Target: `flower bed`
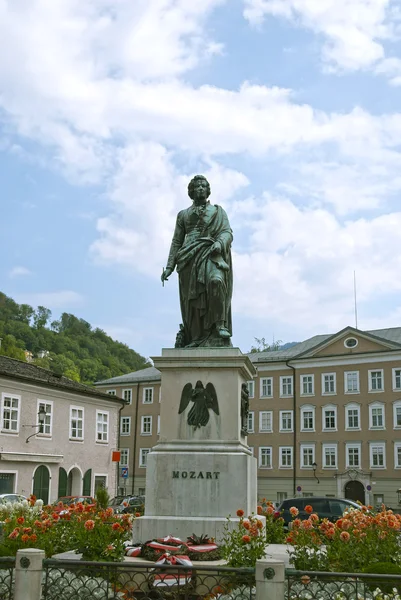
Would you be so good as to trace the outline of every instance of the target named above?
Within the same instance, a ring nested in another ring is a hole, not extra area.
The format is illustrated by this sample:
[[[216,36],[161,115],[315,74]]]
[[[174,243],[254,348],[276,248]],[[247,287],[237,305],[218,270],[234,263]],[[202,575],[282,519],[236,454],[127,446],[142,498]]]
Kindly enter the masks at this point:
[[[19,549],[35,547],[44,550],[47,557],[73,549],[82,554],[83,560],[95,560],[118,561],[123,558],[125,551],[124,543],[129,536],[132,525],[132,519],[131,515],[125,515],[121,518],[110,508],[103,510],[80,503],[73,506],[58,505],[57,510],[51,506],[43,506],[42,502],[33,497],[21,503],[0,505],[0,520],[4,521],[3,532],[3,540],[0,551],[2,556],[15,556]]]
[[[334,523],[326,519],[320,520],[318,514],[313,511],[313,506],[304,507],[310,518],[302,521],[298,517],[298,511],[294,506],[290,510],[293,517],[292,529],[285,540],[294,547],[290,560],[296,569],[315,571],[362,572],[369,565],[376,562],[386,562],[399,563],[401,559],[400,532],[401,528],[401,516],[397,515],[383,507],[381,511],[375,513],[371,507],[361,506],[361,510],[353,509],[346,511],[342,517]]]

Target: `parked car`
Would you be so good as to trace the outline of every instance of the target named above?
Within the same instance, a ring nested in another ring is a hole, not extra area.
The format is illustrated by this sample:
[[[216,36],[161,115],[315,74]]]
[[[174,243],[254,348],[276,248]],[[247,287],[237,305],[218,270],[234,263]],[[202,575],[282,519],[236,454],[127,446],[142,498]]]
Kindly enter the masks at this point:
[[[80,503],[93,507],[96,505],[96,501],[93,497],[89,496],[63,496],[58,498],[58,500],[52,505],[55,511],[59,510],[63,510],[62,508],[58,508],[58,504],[61,503],[64,505],[71,506]]]
[[[300,497],[284,500],[277,509],[273,516],[278,517],[283,517],[285,526],[288,526],[294,520],[290,513],[290,507],[296,507],[299,511],[298,519],[308,519],[309,513],[305,512],[305,507],[308,505],[312,506],[313,512],[317,513],[320,519],[327,518],[333,522],[337,521],[347,509],[356,509],[360,510],[360,505],[352,500],[324,497],[310,496],[312,497]]]
[[[132,514],[138,512],[143,512],[145,501],[145,496],[117,496],[111,500],[109,506],[113,508],[116,514]]]
[[[0,503],[4,503],[9,502],[13,503],[18,502],[22,502],[23,500],[27,500],[26,496],[25,496],[18,494],[10,493],[8,494],[0,494]]]

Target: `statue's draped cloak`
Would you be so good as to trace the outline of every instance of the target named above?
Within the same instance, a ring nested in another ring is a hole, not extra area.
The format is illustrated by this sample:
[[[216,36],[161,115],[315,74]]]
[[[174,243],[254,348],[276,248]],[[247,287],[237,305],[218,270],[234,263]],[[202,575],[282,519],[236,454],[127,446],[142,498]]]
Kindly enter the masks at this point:
[[[225,211],[219,206],[212,206],[208,204],[205,212],[200,211],[194,206],[189,207],[178,214],[167,267],[173,269],[176,265],[179,276],[180,298],[181,309],[186,341],[187,345],[194,342],[198,345],[209,345],[213,325],[218,321],[223,321],[226,328],[232,333],[231,304],[233,281],[231,253],[232,231]],[[223,270],[216,265],[216,254],[211,255],[211,246],[217,241],[221,244],[221,257],[228,266],[228,270]],[[218,280],[218,296],[217,301],[211,292],[211,282]]]

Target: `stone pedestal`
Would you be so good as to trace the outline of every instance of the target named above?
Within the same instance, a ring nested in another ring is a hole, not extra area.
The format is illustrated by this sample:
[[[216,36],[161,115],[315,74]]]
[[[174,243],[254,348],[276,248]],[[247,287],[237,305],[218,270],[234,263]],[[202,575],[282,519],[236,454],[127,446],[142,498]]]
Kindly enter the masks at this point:
[[[160,420],[160,441],[147,456],[146,492],[145,515],[134,522],[133,541],[140,542],[172,534],[184,539],[191,534],[207,534],[221,541],[226,516],[235,516],[238,508],[243,508],[246,514],[256,512],[257,496],[257,482],[256,461],[241,430],[241,384],[254,378],[255,370],[250,360],[236,348],[199,348],[195,349],[163,349],[161,357],[153,358],[155,366],[161,371],[162,392]],[[198,380],[205,386],[211,382],[216,390],[219,415],[209,408],[209,423],[196,429],[188,423],[188,415],[194,405],[192,401],[180,415],[179,411],[182,391],[185,385],[190,382],[194,389]]]

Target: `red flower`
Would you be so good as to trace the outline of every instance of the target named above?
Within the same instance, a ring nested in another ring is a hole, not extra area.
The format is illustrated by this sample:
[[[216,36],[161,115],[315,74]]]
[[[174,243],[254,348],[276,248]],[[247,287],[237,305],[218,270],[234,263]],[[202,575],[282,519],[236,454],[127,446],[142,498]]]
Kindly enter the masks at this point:
[[[292,517],[297,517],[299,513],[299,512],[298,508],[297,508],[293,506],[293,507],[290,508],[289,511]]]
[[[119,523],[118,524],[117,522],[112,525],[112,529],[115,531],[121,530],[122,528]]]
[[[260,515],[263,513],[263,509],[262,506],[258,505],[257,508],[257,514]]]
[[[340,535],[340,539],[345,542],[348,542],[350,538],[350,534],[346,531],[342,531]]]
[[[21,541],[25,543],[29,541],[29,535],[25,534],[21,536]]]
[[[236,515],[240,518],[243,517],[245,513],[244,512],[242,509],[238,509],[236,514],[238,514]]]
[[[16,539],[19,535],[19,531],[16,529],[15,529],[9,534],[8,538],[11,539]]]
[[[84,525],[85,529],[89,531],[89,530],[93,530],[95,526],[95,522],[92,520],[87,520]]]
[[[30,537],[31,542],[33,542],[33,543],[37,541],[37,536],[36,534],[32,534]]]
[[[135,513],[135,517],[140,517],[141,515],[141,513],[137,512]]]
[[[243,524],[242,522],[244,528],[248,530],[250,529],[250,522],[246,520],[247,521],[243,521]]]
[[[25,522],[25,520],[23,516],[21,516],[17,518],[17,523],[21,525]]]
[[[249,543],[251,540],[250,536],[246,535],[242,536],[242,541],[245,543]]]
[[[310,505],[306,505],[304,509],[306,513],[311,514],[313,511],[313,507]]]
[[[32,529],[31,527],[25,527],[24,529],[23,527],[23,532],[24,534],[28,534],[31,533]]]
[[[256,524],[258,529],[263,529],[263,522],[259,520],[257,520]]]

